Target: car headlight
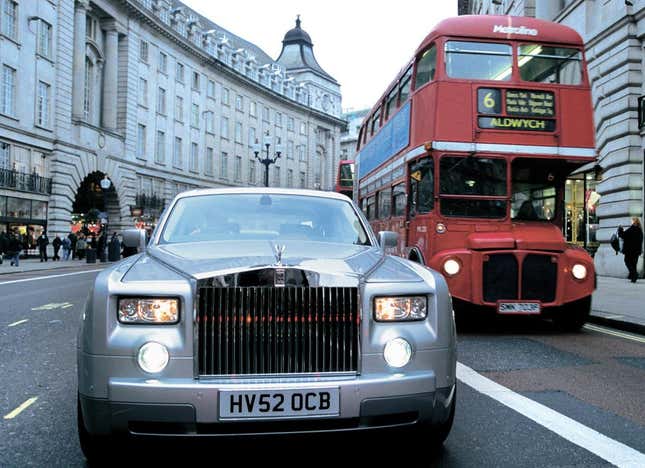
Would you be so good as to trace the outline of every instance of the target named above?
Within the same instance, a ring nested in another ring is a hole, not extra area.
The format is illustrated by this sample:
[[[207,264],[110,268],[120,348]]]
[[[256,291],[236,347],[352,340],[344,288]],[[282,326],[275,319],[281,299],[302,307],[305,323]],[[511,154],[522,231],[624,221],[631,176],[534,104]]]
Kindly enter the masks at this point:
[[[584,265],[580,264],[575,264],[571,270],[571,272],[574,277],[575,278],[579,280],[583,280],[586,278],[587,274],[587,269]]]
[[[120,298],[118,301],[118,321],[125,324],[173,324],[178,322],[179,318],[179,303],[178,299],[156,298]]]
[[[142,370],[148,373],[152,373],[152,374],[161,372],[167,365],[169,361],[169,354],[167,348],[162,344],[155,342],[146,342],[139,350],[137,354],[137,361]]]
[[[453,276],[458,274],[461,268],[460,264],[457,260],[453,259],[449,259],[444,262],[443,267],[444,272],[450,276]]]
[[[427,298],[424,296],[411,296],[407,297],[376,297],[374,303],[374,312],[376,321],[405,321],[424,320],[427,316]]]
[[[409,342],[402,338],[396,338],[387,342],[387,343],[384,349],[384,358],[389,366],[396,368],[404,367],[410,360],[412,355],[412,348]]]

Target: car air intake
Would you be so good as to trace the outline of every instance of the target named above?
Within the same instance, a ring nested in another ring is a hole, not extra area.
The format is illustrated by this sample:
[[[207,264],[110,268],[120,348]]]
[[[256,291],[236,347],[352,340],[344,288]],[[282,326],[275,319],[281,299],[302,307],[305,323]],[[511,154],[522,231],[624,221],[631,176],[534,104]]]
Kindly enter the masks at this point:
[[[198,338],[198,369],[200,376],[294,374],[317,373],[356,372],[358,368],[360,320],[357,288],[347,287],[218,287],[208,280],[201,280],[198,284],[198,307],[197,316]]]

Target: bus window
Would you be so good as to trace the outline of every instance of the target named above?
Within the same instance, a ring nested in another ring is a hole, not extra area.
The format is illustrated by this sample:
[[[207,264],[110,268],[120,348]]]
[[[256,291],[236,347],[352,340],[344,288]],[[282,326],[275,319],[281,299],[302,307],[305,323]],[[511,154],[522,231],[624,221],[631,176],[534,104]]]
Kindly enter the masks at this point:
[[[375,198],[376,197],[372,196],[367,198],[367,213],[366,215],[369,221],[376,219],[375,200]]]
[[[433,80],[434,78],[436,67],[436,48],[433,44],[429,49],[424,52],[417,64],[415,83],[415,89],[419,88],[423,85]]]
[[[499,159],[468,157],[446,157],[441,157],[440,168],[440,193],[446,195],[460,195],[501,196],[506,195],[507,189],[506,183],[507,179],[506,169],[507,165],[505,160]]]
[[[432,210],[434,202],[434,174],[433,172],[434,166],[432,158],[424,158],[410,165],[410,215],[413,216],[417,214],[427,213]]]
[[[388,187],[378,193],[378,215],[379,219],[388,219],[391,215],[391,188]]]
[[[405,187],[402,183],[393,187],[392,193],[393,203],[392,201],[393,209],[393,216],[404,216],[405,214],[406,195],[405,191]]]
[[[401,79],[399,90],[399,104],[403,104],[407,99],[409,97],[411,85],[411,80],[412,68],[410,67]]]
[[[558,167],[542,164],[539,160],[519,159],[513,162],[512,169],[511,200],[511,216],[512,220],[535,221],[556,221],[557,204],[556,200],[557,188],[562,182],[557,171]]]
[[[375,112],[371,122],[371,130],[370,134],[372,135],[374,134],[376,130],[378,130],[380,122],[380,106]]]
[[[478,80],[510,80],[512,71],[512,49],[510,45],[497,43],[491,43],[456,41],[447,41],[445,48],[446,72],[450,78],[456,78]]]
[[[363,128],[361,127],[359,131],[359,136],[358,136],[356,149],[357,151],[360,150],[363,136]]]
[[[577,85],[581,83],[582,79],[581,53],[578,49],[546,46],[534,44],[528,44],[519,46],[518,63],[521,79],[526,81],[548,83],[557,83],[571,85]]]
[[[367,198],[362,198],[361,201],[361,210],[366,217],[367,217]]]
[[[387,120],[391,114],[391,112],[397,108],[398,89],[394,88],[389,94],[387,98],[385,108],[384,119]]]

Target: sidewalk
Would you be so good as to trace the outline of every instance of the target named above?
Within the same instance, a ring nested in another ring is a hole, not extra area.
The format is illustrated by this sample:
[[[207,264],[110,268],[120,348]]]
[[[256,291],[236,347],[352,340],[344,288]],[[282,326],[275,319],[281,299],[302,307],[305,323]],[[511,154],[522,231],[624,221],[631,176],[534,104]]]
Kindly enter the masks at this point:
[[[102,263],[97,260],[97,262],[93,264],[87,264],[85,259],[81,260],[57,261],[52,261],[51,258],[46,262],[42,262],[38,259],[29,258],[31,259],[20,259],[18,268],[10,265],[10,260],[3,260],[3,262],[0,266],[0,275],[45,270],[75,268],[85,266],[97,268],[101,268],[104,266],[110,265],[112,263]]]
[[[596,290],[593,295],[591,316],[590,321],[596,323],[645,334],[645,279],[640,279],[635,283],[631,283],[627,279],[599,276]]]

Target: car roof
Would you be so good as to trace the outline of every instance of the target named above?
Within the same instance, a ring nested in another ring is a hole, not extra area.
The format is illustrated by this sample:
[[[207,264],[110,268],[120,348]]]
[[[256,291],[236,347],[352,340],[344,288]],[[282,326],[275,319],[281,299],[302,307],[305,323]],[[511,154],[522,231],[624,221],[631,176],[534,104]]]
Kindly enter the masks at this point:
[[[328,191],[301,189],[277,188],[255,187],[237,187],[235,188],[217,188],[195,189],[183,192],[177,195],[177,199],[188,197],[203,195],[241,194],[263,194],[286,195],[293,195],[308,196],[322,198],[336,199],[345,201],[349,200],[347,196],[336,192]]]

